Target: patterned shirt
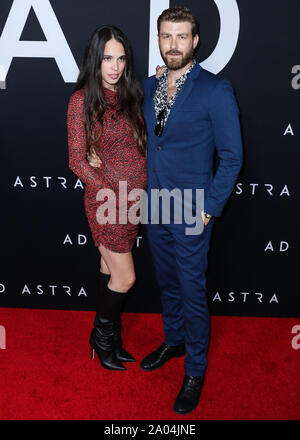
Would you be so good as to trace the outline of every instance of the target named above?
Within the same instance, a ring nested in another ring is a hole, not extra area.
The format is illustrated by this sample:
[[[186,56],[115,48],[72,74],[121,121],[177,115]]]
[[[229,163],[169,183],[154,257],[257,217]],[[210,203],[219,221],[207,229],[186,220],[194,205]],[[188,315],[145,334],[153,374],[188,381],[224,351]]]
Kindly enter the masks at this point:
[[[171,97],[169,101],[167,100],[168,96],[168,69],[162,74],[158,80],[157,88],[153,99],[154,101],[154,105],[155,109],[156,117],[157,118],[160,112],[165,108],[166,108],[164,123],[166,123],[172,107],[174,104],[178,95],[186,80],[188,75],[192,70],[196,63],[194,59],[192,64],[182,76],[175,81],[176,93]]]

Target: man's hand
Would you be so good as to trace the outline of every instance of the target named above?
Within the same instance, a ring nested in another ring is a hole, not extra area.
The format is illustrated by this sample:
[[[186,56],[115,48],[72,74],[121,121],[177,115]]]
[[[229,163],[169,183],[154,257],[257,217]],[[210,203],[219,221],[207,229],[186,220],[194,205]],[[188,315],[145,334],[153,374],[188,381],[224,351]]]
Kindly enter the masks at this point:
[[[156,68],[156,77],[157,79],[160,78],[160,77],[164,72],[167,68],[165,65],[161,66],[157,65]]]
[[[87,160],[90,166],[91,165],[92,167],[99,168],[101,167],[102,162],[97,154],[94,149],[93,150],[92,148],[90,153],[87,153]]]
[[[205,226],[209,223],[210,219],[211,218],[207,218],[204,216],[204,212],[202,209],[201,213],[203,221]]]

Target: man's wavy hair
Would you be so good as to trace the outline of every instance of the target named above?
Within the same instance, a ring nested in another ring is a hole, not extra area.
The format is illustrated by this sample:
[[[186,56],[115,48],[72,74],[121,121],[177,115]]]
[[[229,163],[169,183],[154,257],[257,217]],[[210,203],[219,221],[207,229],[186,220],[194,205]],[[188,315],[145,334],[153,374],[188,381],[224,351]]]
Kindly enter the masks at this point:
[[[200,28],[199,23],[197,19],[188,8],[184,7],[176,6],[167,9],[163,11],[161,15],[158,17],[157,24],[158,34],[160,31],[160,26],[163,21],[178,22],[190,22],[192,26],[192,36],[199,35]]]

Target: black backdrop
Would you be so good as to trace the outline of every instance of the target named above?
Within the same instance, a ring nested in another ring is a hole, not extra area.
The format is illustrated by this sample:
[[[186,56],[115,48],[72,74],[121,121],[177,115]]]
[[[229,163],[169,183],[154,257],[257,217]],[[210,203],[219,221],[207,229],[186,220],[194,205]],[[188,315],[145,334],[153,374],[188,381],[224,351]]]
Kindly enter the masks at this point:
[[[233,56],[217,75],[230,79],[234,86],[241,111],[241,120],[244,140],[245,162],[234,191],[222,218],[215,222],[209,261],[207,292],[211,314],[219,315],[299,317],[298,266],[299,184],[299,100],[300,88],[299,25],[300,5],[298,0],[238,0],[240,24],[238,41]],[[75,82],[64,79],[53,57],[33,57],[19,55],[13,58],[6,77],[0,82],[1,229],[0,306],[13,307],[92,310],[95,302],[95,276],[99,263],[98,250],[94,247],[85,217],[83,201],[83,186],[69,169],[66,130],[66,110]],[[0,68],[4,63],[4,53],[12,40],[3,41],[4,29],[13,6],[20,10],[20,3],[45,5],[49,2],[78,67],[87,40],[94,29],[102,24],[115,24],[128,35],[134,50],[136,75],[141,80],[148,75],[150,12],[169,2],[153,0],[104,1],[54,0],[48,1],[0,0]],[[125,310],[134,312],[161,312],[161,306],[146,239],[142,228],[134,251],[137,281]],[[229,15],[232,0],[183,0],[169,3],[189,6],[200,19],[202,43],[196,59],[203,63],[215,49],[223,23],[218,8],[224,7]],[[24,41],[47,41],[37,13],[31,7],[20,37]]]

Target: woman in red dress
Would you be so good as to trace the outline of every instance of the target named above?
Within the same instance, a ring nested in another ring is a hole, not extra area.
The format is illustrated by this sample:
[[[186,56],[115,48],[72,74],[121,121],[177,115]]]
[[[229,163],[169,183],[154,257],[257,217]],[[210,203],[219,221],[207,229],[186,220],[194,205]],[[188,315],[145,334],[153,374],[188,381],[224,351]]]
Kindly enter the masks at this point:
[[[93,33],[86,48],[82,66],[74,92],[70,98],[68,110],[68,129],[69,167],[82,181],[85,185],[84,201],[86,214],[95,246],[99,249],[100,255],[99,286],[99,302],[90,339],[93,359],[96,352],[103,367],[112,370],[126,370],[122,362],[132,362],[136,360],[122,347],[121,332],[121,310],[128,292],[135,282],[135,273],[131,250],[138,232],[138,225],[129,222],[119,221],[121,207],[119,199],[119,182],[126,182],[126,196],[132,189],[146,189],[146,160],[145,155],[147,135],[142,112],[142,102],[143,96],[141,87],[134,78],[133,73],[131,48],[125,35],[115,26],[102,26]],[[97,154],[101,163],[100,168],[95,168],[88,164],[87,157],[91,154]],[[115,210],[115,222],[104,223],[103,212],[107,213],[111,209]],[[105,190],[115,195],[115,201],[108,203],[109,197],[105,199],[98,190]],[[138,202],[125,199],[126,214],[131,207],[138,207]],[[101,204],[107,208],[101,211]]]

